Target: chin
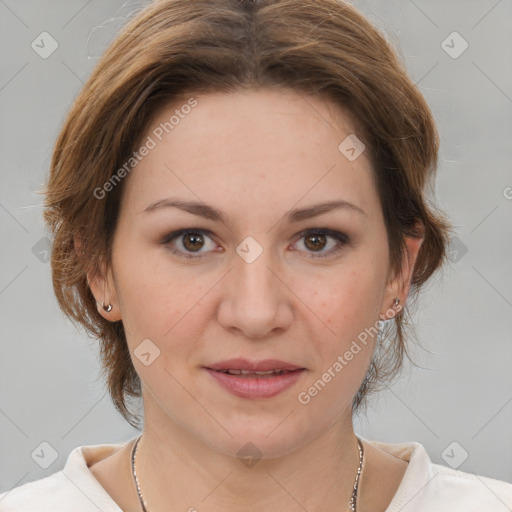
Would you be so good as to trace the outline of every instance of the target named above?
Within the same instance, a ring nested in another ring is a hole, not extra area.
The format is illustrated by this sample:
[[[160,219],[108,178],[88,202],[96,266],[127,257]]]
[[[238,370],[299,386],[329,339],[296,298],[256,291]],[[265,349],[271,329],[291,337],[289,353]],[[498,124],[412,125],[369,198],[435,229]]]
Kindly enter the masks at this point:
[[[243,459],[278,458],[284,456],[306,444],[314,437],[313,432],[305,432],[297,425],[293,425],[293,412],[287,419],[285,413],[278,418],[273,417],[272,420],[258,421],[258,419],[249,423],[237,424],[226,424],[225,428],[232,436],[231,438],[224,430],[220,435],[214,436],[211,430],[202,438],[213,450],[226,455]]]

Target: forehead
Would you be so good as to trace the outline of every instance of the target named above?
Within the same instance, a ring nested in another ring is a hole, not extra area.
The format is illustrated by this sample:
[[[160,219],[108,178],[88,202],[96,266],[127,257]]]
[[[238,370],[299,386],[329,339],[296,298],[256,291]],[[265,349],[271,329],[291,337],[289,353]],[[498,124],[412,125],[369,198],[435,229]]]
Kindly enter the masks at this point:
[[[256,211],[283,205],[288,209],[299,202],[310,203],[320,200],[342,198],[367,210],[376,199],[370,163],[363,151],[356,159],[349,159],[341,150],[355,135],[351,120],[344,110],[322,98],[301,94],[289,89],[262,89],[222,93],[191,95],[161,109],[153,120],[141,143],[152,147],[131,172],[124,195],[130,208],[141,211],[152,202],[162,199],[167,195],[192,200],[202,200],[210,204]]]

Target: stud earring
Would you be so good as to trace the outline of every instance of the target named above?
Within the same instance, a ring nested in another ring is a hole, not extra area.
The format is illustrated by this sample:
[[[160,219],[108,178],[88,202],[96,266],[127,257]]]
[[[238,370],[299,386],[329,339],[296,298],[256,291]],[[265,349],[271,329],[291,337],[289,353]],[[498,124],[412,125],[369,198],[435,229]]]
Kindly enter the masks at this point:
[[[104,304],[104,302],[102,302],[102,306],[105,312],[110,312],[112,309],[112,305],[110,303],[107,305]]]
[[[385,321],[390,320],[396,313],[392,310],[394,310],[397,308],[400,301],[400,298],[395,298],[392,307],[392,309],[387,311],[386,314],[381,314],[380,316],[380,320]],[[387,314],[391,314],[392,312],[392,314],[391,318],[387,316]]]

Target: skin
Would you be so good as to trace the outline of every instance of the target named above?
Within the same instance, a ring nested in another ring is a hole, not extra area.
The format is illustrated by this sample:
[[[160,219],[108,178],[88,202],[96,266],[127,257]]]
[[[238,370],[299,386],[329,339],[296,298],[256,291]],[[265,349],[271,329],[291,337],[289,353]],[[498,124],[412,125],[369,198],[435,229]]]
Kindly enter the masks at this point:
[[[126,180],[113,246],[111,266],[88,280],[95,299],[113,305],[111,313],[98,309],[110,321],[124,321],[132,360],[142,382],[145,423],[137,458],[137,473],[150,510],[183,511],[194,507],[200,511],[346,510],[360,459],[352,423],[351,403],[366,374],[377,338],[370,337],[348,364],[305,406],[298,402],[298,393],[308,389],[350,346],[360,333],[374,325],[390,309],[396,296],[404,305],[421,240],[408,239],[401,276],[388,280],[389,265],[386,229],[370,163],[364,152],[352,162],[337,147],[353,130],[348,114],[320,97],[302,96],[288,89],[262,89],[241,92],[197,95],[198,105],[139,163]],[[235,396],[224,389],[201,367],[234,357],[260,360],[274,357],[308,369],[293,387],[274,397],[254,400]],[[385,511],[401,481],[408,464],[366,443],[357,511]],[[124,510],[140,510],[130,471],[130,444],[91,466],[91,471]],[[149,204],[169,197],[207,203],[225,212],[227,223],[206,219],[168,206],[145,212]],[[337,209],[292,225],[283,218],[287,211],[341,198],[364,210],[364,215],[348,209]],[[329,236],[321,238],[318,250],[303,230],[329,228],[349,235],[349,242],[333,253],[339,243]],[[132,352],[147,338],[160,349],[160,355],[147,367]],[[254,238],[264,251],[249,264],[235,250],[248,235]],[[263,456],[253,467],[245,467],[236,454],[248,442],[254,443]],[[186,235],[164,244],[166,235],[183,228],[210,230],[194,245]],[[168,120],[177,106],[162,109],[152,126]],[[171,253],[170,246],[196,257],[191,259]]]

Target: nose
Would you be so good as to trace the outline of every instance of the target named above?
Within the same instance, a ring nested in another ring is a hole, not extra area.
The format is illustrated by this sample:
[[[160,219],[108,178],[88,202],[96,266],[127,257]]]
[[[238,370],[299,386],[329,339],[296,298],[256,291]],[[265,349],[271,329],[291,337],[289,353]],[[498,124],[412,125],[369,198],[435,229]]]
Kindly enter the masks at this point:
[[[279,268],[272,260],[270,251],[263,250],[256,260],[249,263],[236,253],[233,259],[233,268],[226,277],[225,284],[225,291],[218,310],[218,321],[225,329],[248,338],[262,339],[285,329],[290,325],[293,315],[291,303],[293,294],[285,284],[286,281]]]

